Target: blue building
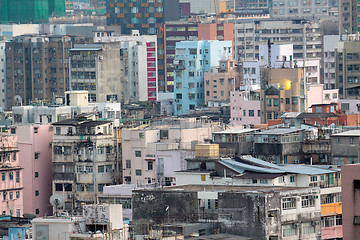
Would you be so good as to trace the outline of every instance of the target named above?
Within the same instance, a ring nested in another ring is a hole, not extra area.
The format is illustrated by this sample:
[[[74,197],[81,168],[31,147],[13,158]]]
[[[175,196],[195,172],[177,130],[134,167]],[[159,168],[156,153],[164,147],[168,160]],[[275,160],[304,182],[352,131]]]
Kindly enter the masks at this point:
[[[202,105],[204,102],[204,72],[210,71],[210,68],[218,66],[220,60],[224,60],[228,58],[232,58],[232,42],[229,41],[206,40],[208,41],[184,41],[176,43],[174,66],[174,94],[175,98],[174,115],[180,115],[187,114],[196,107]]]

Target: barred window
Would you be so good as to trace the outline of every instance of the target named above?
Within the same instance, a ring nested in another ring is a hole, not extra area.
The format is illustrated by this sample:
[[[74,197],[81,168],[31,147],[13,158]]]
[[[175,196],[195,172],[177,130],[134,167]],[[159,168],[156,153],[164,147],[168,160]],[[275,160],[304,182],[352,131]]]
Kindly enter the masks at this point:
[[[315,199],[314,197],[316,196],[310,195],[306,195],[308,196],[303,196],[301,197],[302,201],[302,208],[309,207],[311,207],[315,206]]]

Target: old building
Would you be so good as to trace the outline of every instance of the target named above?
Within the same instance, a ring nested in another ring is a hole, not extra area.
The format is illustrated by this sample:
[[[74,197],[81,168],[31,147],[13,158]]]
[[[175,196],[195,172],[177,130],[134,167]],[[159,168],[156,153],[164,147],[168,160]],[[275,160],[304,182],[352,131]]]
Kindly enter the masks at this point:
[[[292,237],[320,239],[320,204],[318,188],[264,187],[253,187],[198,185],[182,185],[179,190],[179,186],[148,190],[135,190],[133,196],[133,223],[136,234],[145,234],[147,227],[157,224],[194,224],[206,221],[213,221],[215,227],[212,231],[218,231],[258,239],[288,238]]]
[[[156,101],[158,98],[158,81],[157,48],[157,39],[155,35],[140,35],[138,30],[132,30],[131,35],[117,35],[113,34],[113,31],[100,31],[94,32],[94,42],[118,42],[120,45],[120,55],[121,67],[125,68],[120,70],[124,76],[121,80],[121,84],[124,88],[125,97],[122,101],[129,103],[135,103],[141,101]],[[116,57],[113,61],[119,61]]]
[[[1,182],[0,184],[2,204],[0,206],[0,211],[2,215],[12,216],[17,217],[21,217],[23,214],[23,202],[25,199],[23,185],[23,170],[20,165],[19,158],[19,149],[17,145],[17,137],[14,135],[1,134],[0,139],[0,154],[1,158],[0,162]],[[37,193],[35,192],[30,193],[34,196]]]
[[[219,61],[219,66],[210,68],[210,71],[204,73],[204,78],[205,82],[204,87],[205,105],[210,101],[214,101],[228,103],[230,100],[231,93],[230,92],[235,90],[239,88],[240,84],[240,74],[237,67],[235,65],[235,61],[230,59],[229,59]]]
[[[302,144],[304,136],[304,131],[300,129],[280,128],[276,128],[274,129],[267,130],[255,134],[254,139],[254,148],[255,156],[261,159],[276,163],[281,163],[285,164],[290,163],[301,163],[303,160],[302,148]]]
[[[6,90],[6,104],[8,108],[14,105],[28,104],[38,100],[48,102],[52,101],[55,96],[63,96],[65,91],[69,90],[69,50],[73,45],[73,38],[66,36],[47,36],[25,35],[23,36],[15,37],[12,42],[6,42]]]
[[[124,62],[120,60],[121,51],[120,50],[120,43],[105,43],[101,44],[93,44],[75,45],[74,48],[70,49],[71,78],[70,82],[71,90],[87,90],[89,93],[89,102],[104,102],[108,101],[119,102],[123,102],[129,98],[129,93],[124,86],[125,82],[124,66]]]
[[[360,41],[358,41],[356,36],[348,36],[348,40],[338,42],[335,49],[335,62],[336,86],[339,90],[339,99],[359,99],[360,94],[359,90],[360,86],[360,73],[359,69],[360,61]]]
[[[359,9],[357,9],[357,1],[355,0],[340,0],[338,4],[339,6],[339,33],[342,34],[346,33],[349,34],[349,33],[356,34],[359,30],[359,24],[358,20],[360,16],[359,15]]]
[[[219,144],[220,150],[220,156],[250,155],[254,153],[253,145],[254,141],[254,134],[260,130],[254,129],[247,129],[233,128],[231,129],[225,130],[213,133],[213,143]]]
[[[360,156],[358,147],[360,139],[360,130],[350,130],[352,131],[347,131],[340,133],[333,134],[331,137],[331,160],[332,164],[337,165],[360,163]]]
[[[250,91],[232,91],[230,94],[230,107],[231,115],[230,120],[233,125],[241,125],[245,128],[251,127],[257,124],[261,124],[260,97],[260,90],[252,90]]]
[[[166,177],[170,178],[174,175],[167,176],[165,170],[171,169],[172,172],[184,169],[184,164],[181,164],[188,151],[194,148],[195,144],[204,142],[211,139],[211,132],[218,129],[215,124],[201,120],[197,120],[192,118],[184,119],[170,119],[169,121],[155,122],[149,125],[144,125],[134,128],[122,129],[122,159],[123,175],[124,183],[131,184],[136,184],[140,186],[147,185],[152,185],[160,183],[166,186]],[[173,150],[179,150],[178,154]]]
[[[300,68],[277,68],[273,69],[263,69],[264,73],[262,78],[263,84],[261,92],[261,122],[266,124],[268,120],[279,119],[284,112],[303,112],[307,110],[306,94],[307,96],[306,87],[306,82],[304,78],[304,70]]]
[[[65,209],[69,211],[79,211],[83,203],[96,203],[97,195],[103,192],[104,185],[112,185],[121,182],[121,175],[119,171],[121,164],[121,160],[118,151],[118,142],[117,144],[113,123],[109,121],[96,121],[78,118],[79,119],[71,119],[53,123],[54,129],[54,133],[52,147],[53,152],[52,159],[53,178],[52,183],[53,193],[62,195],[65,200]]]

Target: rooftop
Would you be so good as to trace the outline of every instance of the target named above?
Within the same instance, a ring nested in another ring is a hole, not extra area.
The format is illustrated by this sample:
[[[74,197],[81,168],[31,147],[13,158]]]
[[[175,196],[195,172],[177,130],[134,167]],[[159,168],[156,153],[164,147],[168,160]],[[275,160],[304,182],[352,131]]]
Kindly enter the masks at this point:
[[[332,136],[360,136],[360,130],[353,130],[351,131],[347,131],[340,133],[333,134]]]
[[[89,120],[71,119],[68,119],[53,123],[52,125],[59,126],[74,126],[87,127],[91,127],[101,125],[112,122],[110,121],[97,121]]]
[[[302,131],[301,129],[297,129],[283,128],[276,128],[274,129],[266,130],[255,134],[258,135],[279,135],[293,133],[297,132]]]
[[[232,128],[230,129],[229,129],[221,131],[216,132],[213,134],[238,134],[252,132],[259,130],[257,129],[250,129],[236,128]]]

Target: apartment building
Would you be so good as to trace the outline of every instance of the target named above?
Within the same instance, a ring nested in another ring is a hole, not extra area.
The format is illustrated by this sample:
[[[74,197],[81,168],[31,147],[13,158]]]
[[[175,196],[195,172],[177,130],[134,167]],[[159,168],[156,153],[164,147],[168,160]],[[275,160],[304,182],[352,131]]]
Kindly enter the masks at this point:
[[[89,92],[89,96],[88,98],[89,102],[105,102],[109,101],[120,102],[125,102],[126,99],[129,99],[129,93],[124,85],[125,83],[124,62],[120,60],[120,43],[104,43],[102,44],[93,44],[75,45],[74,48],[70,49],[70,60],[71,90],[85,90]]]
[[[359,30],[359,21],[358,21],[360,17],[359,14],[360,12],[358,8],[359,4],[356,0],[340,0],[338,4],[339,14],[339,33],[342,34],[356,34]]]
[[[313,112],[311,107],[317,105],[327,105],[333,103],[337,105],[339,98],[338,89],[324,89],[325,84],[312,84],[307,86],[307,103],[308,107],[307,111],[309,112]],[[320,109],[322,108],[318,109],[316,109],[316,112],[325,112],[321,110]],[[334,111],[329,111],[331,112],[335,112],[335,108]]]
[[[230,108],[231,116],[230,120],[232,125],[243,126],[246,128],[250,128],[250,127],[261,123],[260,90],[255,90],[253,91],[232,91],[230,94]]]
[[[331,152],[332,164],[337,165],[351,164],[360,163],[360,155],[357,147],[360,142],[360,131],[358,130],[349,130],[351,131],[347,131],[340,133],[333,134],[331,137]]]
[[[118,144],[116,140],[113,123],[109,121],[96,121],[78,118],[80,119],[71,119],[53,123],[54,131],[52,147],[52,170],[53,172],[52,185],[53,194],[58,194],[64,197],[65,201],[64,209],[71,212],[82,211],[82,203],[96,203],[97,195],[103,192],[104,185],[113,185],[121,182],[121,171],[120,173],[121,160],[118,154]]]
[[[69,90],[69,49],[72,48],[74,39],[67,36],[37,36],[25,35],[23,36],[15,37],[12,42],[5,42],[6,66],[6,104],[7,108],[15,105],[28,104],[37,100],[47,102],[53,101],[54,96],[63,96],[65,91]]]
[[[233,23],[196,23],[180,21],[175,22],[167,22],[164,29],[165,47],[166,66],[166,70],[167,88],[169,92],[174,92],[174,67],[173,62],[175,58],[175,51],[176,43],[182,41],[212,40],[229,41],[233,41]]]
[[[323,81],[325,89],[335,89],[336,84],[335,73],[335,53],[336,43],[340,41],[340,35],[324,35],[323,40],[323,46],[324,50],[323,57],[323,68],[324,70]]]
[[[336,86],[339,90],[339,99],[359,99],[360,94],[359,90],[360,86],[360,73],[359,69],[360,59],[360,42],[356,36],[349,36],[346,41],[341,41],[336,44],[335,53],[335,68]]]
[[[260,101],[264,104],[261,104],[261,122],[266,124],[268,120],[279,119],[282,113],[287,112],[302,112],[306,111],[307,107],[306,98],[306,86],[304,76],[304,70],[300,68],[279,68],[275,69],[264,69],[264,78],[263,82],[265,87],[261,91],[261,97]]]
[[[0,108],[1,106],[4,110],[6,106],[5,100],[6,102],[6,89],[5,85],[6,73],[6,63],[5,46],[5,42],[0,42]]]
[[[122,129],[122,136],[123,182],[127,184],[135,184],[140,186],[149,184],[153,185],[163,180],[163,177],[172,177],[170,176],[163,176],[165,171],[170,159],[175,160],[171,164],[180,168],[175,170],[180,170],[184,167],[181,163],[181,153],[172,153],[172,157],[168,155],[171,150],[191,150],[195,143],[204,143],[205,140],[211,139],[211,134],[215,126],[212,124],[189,118],[191,119],[175,119],[169,122],[160,122],[150,126],[146,125],[136,128]],[[173,159],[176,154],[180,158]],[[186,157],[186,151],[184,153]]]
[[[237,62],[252,60],[257,60],[260,58],[259,49],[259,45],[266,45],[269,40],[274,44],[293,44],[293,59],[302,59],[321,58],[322,54],[322,36],[321,23],[300,19],[289,20],[271,19],[269,20],[243,20],[239,21],[234,24],[234,34],[235,54],[235,58]]]
[[[211,67],[218,66],[220,60],[232,59],[232,41],[220,41],[212,40],[210,41],[183,41],[176,44],[176,51],[174,63],[175,71],[175,88],[174,92],[175,96],[175,115],[179,115],[188,114],[198,106],[204,104],[205,97],[204,94],[204,73],[210,71]],[[213,93],[217,95],[217,91]]]
[[[115,42],[120,44],[120,60],[123,67],[122,73],[126,76],[123,80],[124,90],[128,95],[124,100],[127,103],[135,103],[141,101],[156,101],[158,98],[158,77],[157,52],[157,39],[155,35],[140,35],[138,30],[132,30],[132,34],[127,36],[123,35],[116,35],[111,31],[98,31],[94,32],[94,42],[104,43],[107,42]]]
[[[179,0],[167,0],[151,1],[111,0],[106,2],[106,11],[107,25],[120,25],[122,34],[130,35],[132,30],[136,29],[139,30],[141,35],[156,35],[158,46],[157,51],[158,73],[158,87],[160,92],[167,91],[167,85],[165,77],[165,70],[166,66],[164,54],[165,54],[164,49],[164,25],[166,21],[177,21],[180,19]]]
[[[239,89],[240,83],[240,74],[237,67],[235,65],[235,61],[230,59],[225,60],[220,60],[218,66],[210,68],[210,71],[204,73],[204,87],[205,105],[209,101],[228,102],[230,101],[231,91],[234,91],[235,89]]]
[[[17,145],[17,137],[14,135],[3,134],[0,137],[0,146],[1,150],[0,153],[1,159],[0,164],[1,178],[2,180],[0,184],[2,204],[0,206],[0,211],[2,215],[9,216],[18,217],[22,217],[23,213],[23,201],[25,200],[24,196],[23,175],[23,169],[20,165],[19,158],[19,149]],[[36,192],[32,192],[33,197]]]
[[[325,17],[329,17],[329,6],[328,1],[319,0],[307,1],[282,0],[281,0],[276,0],[272,2],[272,7],[270,10],[270,15],[274,18],[296,18],[313,19],[315,14],[317,18]]]
[[[34,125],[36,124],[27,124],[25,125],[10,126],[10,131],[16,134],[19,152],[19,164],[23,169],[23,176],[26,181],[23,181],[23,193],[26,198],[23,203],[23,209],[24,213],[31,213],[38,217],[48,216],[52,214],[52,209],[49,204],[49,200],[52,194],[52,188],[50,184],[52,180],[52,151],[51,146],[53,134],[53,127],[48,124]]]

